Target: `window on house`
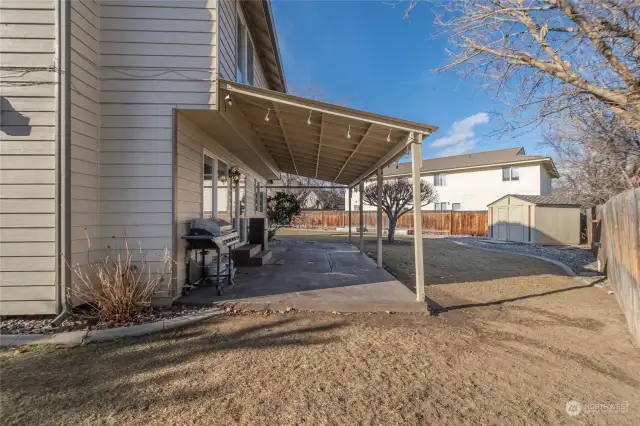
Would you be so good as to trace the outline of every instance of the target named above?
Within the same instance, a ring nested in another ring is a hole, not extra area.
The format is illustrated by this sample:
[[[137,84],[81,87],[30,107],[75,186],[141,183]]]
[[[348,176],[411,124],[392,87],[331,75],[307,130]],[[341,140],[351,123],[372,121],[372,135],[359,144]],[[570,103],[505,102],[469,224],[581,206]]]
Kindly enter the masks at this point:
[[[505,181],[518,181],[519,179],[519,168],[517,167],[504,167],[502,170],[502,180]]]
[[[258,212],[263,213],[264,211],[265,189],[266,190],[264,185],[257,181],[256,180],[255,187],[255,194],[254,192],[255,198],[255,212]]]
[[[452,208],[450,208],[454,211],[458,211],[461,210],[461,203],[452,203]]]
[[[441,202],[443,203],[435,203],[434,206],[436,211],[443,211],[447,210],[447,203],[445,202]]]
[[[240,83],[252,85],[254,84],[254,49],[246,27],[238,15],[237,20],[236,59],[236,81]]]
[[[446,184],[446,174],[440,173],[442,174],[436,174],[434,177],[434,186],[445,186]]]

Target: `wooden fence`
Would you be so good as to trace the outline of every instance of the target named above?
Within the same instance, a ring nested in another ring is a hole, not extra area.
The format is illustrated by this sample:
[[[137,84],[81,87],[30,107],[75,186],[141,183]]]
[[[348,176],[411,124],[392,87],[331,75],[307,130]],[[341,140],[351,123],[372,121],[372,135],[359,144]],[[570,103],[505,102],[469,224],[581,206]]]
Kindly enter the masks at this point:
[[[448,235],[463,235],[488,236],[488,216],[487,211],[422,211],[422,225],[424,233]],[[311,229],[332,229],[348,227],[348,212],[332,210],[304,210],[301,215],[295,218],[292,224],[295,227]],[[364,211],[364,229],[375,229],[377,221],[376,211]],[[397,222],[396,229],[413,229],[413,213],[406,213]],[[352,227],[356,229],[360,227],[358,211],[352,211]],[[383,212],[383,228],[388,229],[388,217]]]
[[[618,195],[609,200],[600,210],[601,218],[601,232],[599,260],[605,263],[610,285],[625,315],[630,331],[640,345],[640,187]]]

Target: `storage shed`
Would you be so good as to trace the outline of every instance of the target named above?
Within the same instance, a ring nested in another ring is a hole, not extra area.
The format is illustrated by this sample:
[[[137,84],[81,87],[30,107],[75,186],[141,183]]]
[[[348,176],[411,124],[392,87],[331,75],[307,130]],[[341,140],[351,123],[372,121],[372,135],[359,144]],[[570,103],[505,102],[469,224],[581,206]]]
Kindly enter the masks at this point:
[[[493,202],[488,205],[489,236],[494,239],[504,241],[525,242],[546,245],[576,245],[580,243],[580,204],[573,202],[565,197],[554,195],[527,195],[509,194]]]

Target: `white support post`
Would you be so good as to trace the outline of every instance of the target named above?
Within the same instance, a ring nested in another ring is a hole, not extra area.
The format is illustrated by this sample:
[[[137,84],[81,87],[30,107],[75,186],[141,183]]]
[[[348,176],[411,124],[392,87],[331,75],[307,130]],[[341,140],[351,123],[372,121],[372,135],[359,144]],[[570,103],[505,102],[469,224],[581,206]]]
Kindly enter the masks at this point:
[[[348,226],[349,244],[352,244],[352,212],[351,214],[352,208],[352,189],[351,186],[348,190]]]
[[[240,228],[241,205],[240,194],[240,180],[239,182],[235,184],[235,227],[236,231],[240,234],[242,239],[243,239],[242,232]]]
[[[381,269],[383,265],[382,244],[382,238],[383,234],[382,227],[383,222],[382,217],[382,193],[383,179],[382,168],[378,168],[377,173],[377,201],[378,199],[377,208],[377,223],[376,227],[377,231],[377,266]]]
[[[412,143],[412,172],[413,194],[414,218],[414,253],[416,280],[416,300],[420,302],[425,302],[424,279],[424,265],[423,250],[422,227],[422,216],[420,190],[421,179],[420,174],[422,162],[422,152],[421,148],[422,134],[416,134]]]
[[[211,205],[212,211],[212,218],[217,218],[217,214],[218,210],[217,206],[218,202],[218,160],[213,158],[212,171],[212,207]]]
[[[361,253],[364,253],[364,218],[363,203],[364,181],[359,182],[359,239],[360,237],[359,244],[359,249]]]

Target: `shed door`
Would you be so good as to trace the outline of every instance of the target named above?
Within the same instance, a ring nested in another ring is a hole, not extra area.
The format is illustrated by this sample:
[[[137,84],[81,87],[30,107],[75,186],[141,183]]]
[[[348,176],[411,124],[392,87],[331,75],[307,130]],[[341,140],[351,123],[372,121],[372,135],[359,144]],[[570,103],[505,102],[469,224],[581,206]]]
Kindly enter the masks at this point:
[[[499,240],[506,241],[507,239],[507,227],[509,220],[508,207],[497,207],[497,222],[495,222],[495,227],[496,233],[495,237]]]
[[[511,205],[508,209],[508,215],[509,219],[508,223],[508,237],[509,241],[524,242],[524,232],[525,228],[524,225],[523,214],[524,210],[522,205]]]

